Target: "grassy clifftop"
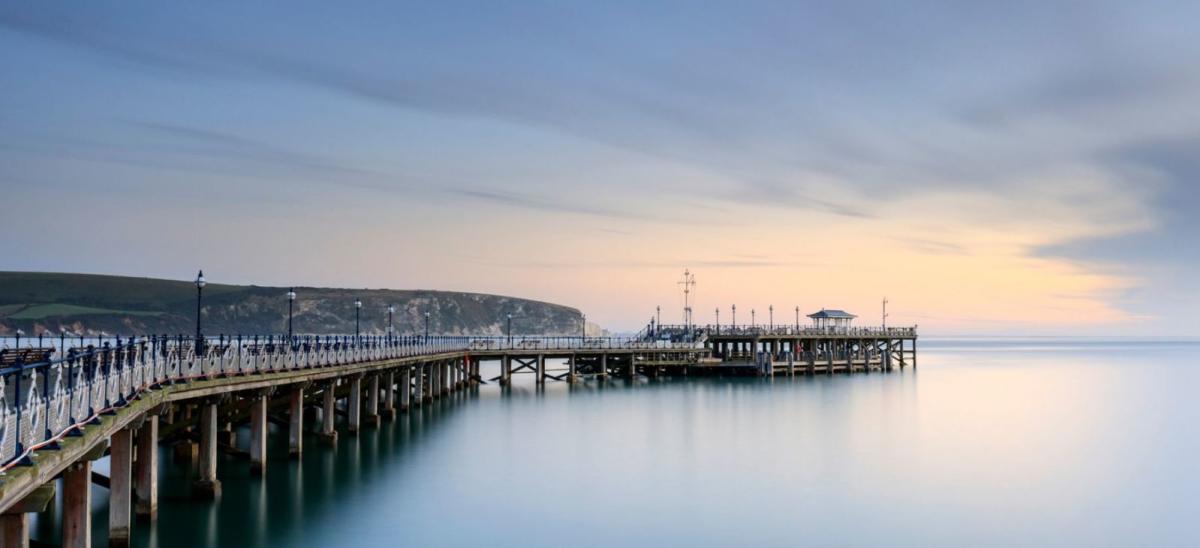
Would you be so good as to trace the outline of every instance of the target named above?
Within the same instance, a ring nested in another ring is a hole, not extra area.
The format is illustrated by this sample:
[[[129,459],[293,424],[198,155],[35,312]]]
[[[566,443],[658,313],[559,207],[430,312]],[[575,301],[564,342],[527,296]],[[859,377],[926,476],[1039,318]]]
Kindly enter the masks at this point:
[[[19,328],[29,334],[45,331],[93,334],[187,333],[194,330],[196,289],[192,281],[65,273],[0,272],[0,335],[9,335]],[[532,300],[485,294],[436,291],[296,287],[294,330],[298,333],[353,333],[355,319],[354,298],[362,299],[361,323],[363,333],[384,334],[387,324],[386,306],[395,305],[394,325],[399,334],[421,334],[424,329],[424,313],[430,312],[430,334],[503,334],[506,314],[513,314],[513,332],[519,334],[578,334],[581,312],[573,308]],[[285,333],[287,314],[286,288],[219,284],[209,283],[204,290],[203,322],[205,334],[234,333]]]

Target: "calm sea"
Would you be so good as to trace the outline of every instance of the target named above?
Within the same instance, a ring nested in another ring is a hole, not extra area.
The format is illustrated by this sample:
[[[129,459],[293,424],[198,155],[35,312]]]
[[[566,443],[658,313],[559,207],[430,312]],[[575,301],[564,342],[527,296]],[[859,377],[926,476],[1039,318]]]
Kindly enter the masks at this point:
[[[773,379],[621,380],[571,387],[556,382],[539,391],[526,376],[508,393],[493,386],[420,410],[355,438],[344,434],[335,451],[307,439],[303,462],[274,459],[265,478],[251,478],[245,462],[222,460],[223,495],[218,504],[190,502],[186,494],[192,471],[163,451],[162,494],[159,523],[135,528],[135,545],[168,548],[195,546],[750,546],[1199,546],[1200,436],[1200,343],[1030,339],[922,341],[919,371]],[[96,536],[104,540],[107,493],[96,487]],[[43,519],[34,532],[53,542],[53,519]]]

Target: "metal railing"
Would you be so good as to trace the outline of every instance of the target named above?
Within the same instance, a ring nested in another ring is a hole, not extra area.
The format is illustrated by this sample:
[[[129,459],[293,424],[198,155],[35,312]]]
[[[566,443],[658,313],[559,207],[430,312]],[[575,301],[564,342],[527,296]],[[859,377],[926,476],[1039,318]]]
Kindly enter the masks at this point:
[[[284,371],[345,366],[381,360],[468,350],[470,337],[303,336],[292,337],[270,336],[239,336],[196,339],[192,336],[154,336],[106,339],[95,344],[69,346],[64,335],[57,347],[43,347],[6,345],[0,352],[0,471],[26,462],[32,452],[50,445],[106,412],[125,406],[144,391],[171,384],[223,377],[264,374]]]
[[[663,335],[684,331],[701,331],[707,336],[731,336],[736,335],[759,336],[783,336],[816,337],[826,336],[841,337],[880,337],[911,338],[916,336],[917,327],[820,327],[785,325],[768,326],[762,325],[749,326],[745,325],[734,326],[722,325],[691,326],[689,330],[688,326],[664,325],[656,330]]]
[[[701,343],[685,342],[652,341],[637,337],[570,337],[538,336],[512,337],[503,336],[499,337],[471,337],[469,349],[474,350],[566,350],[631,349],[695,350],[704,348]]]

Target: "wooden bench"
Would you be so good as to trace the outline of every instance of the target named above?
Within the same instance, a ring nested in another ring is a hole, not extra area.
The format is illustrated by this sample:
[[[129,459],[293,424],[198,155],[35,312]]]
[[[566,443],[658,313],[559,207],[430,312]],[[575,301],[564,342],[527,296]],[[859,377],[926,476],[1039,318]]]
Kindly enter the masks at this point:
[[[33,348],[22,348],[6,349],[0,350],[0,367],[8,367],[13,366],[19,363],[24,364],[44,363],[50,360],[55,350],[53,347],[35,347]]]

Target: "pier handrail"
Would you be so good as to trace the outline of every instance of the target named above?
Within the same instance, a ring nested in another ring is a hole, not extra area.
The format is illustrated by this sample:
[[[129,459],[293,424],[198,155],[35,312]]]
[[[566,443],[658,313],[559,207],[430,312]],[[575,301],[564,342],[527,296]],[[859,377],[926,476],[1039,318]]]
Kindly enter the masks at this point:
[[[51,446],[64,436],[94,420],[100,415],[126,405],[142,392],[171,384],[233,376],[258,375],[293,370],[339,367],[390,359],[467,351],[471,337],[326,336],[217,336],[197,340],[192,336],[157,335],[84,341],[88,343],[70,347],[64,334],[57,348],[44,353],[52,358],[28,364],[20,360],[0,368],[0,471],[27,462],[32,452]]]
[[[822,327],[783,325],[772,326],[756,325],[752,326],[746,325],[733,326],[727,325],[706,325],[704,326],[690,326],[691,331],[699,330],[708,336],[730,336],[737,335],[760,336],[850,336],[912,338],[916,337],[917,326],[885,327]],[[679,325],[664,325],[657,328],[660,333],[677,333],[687,331],[690,327]]]

